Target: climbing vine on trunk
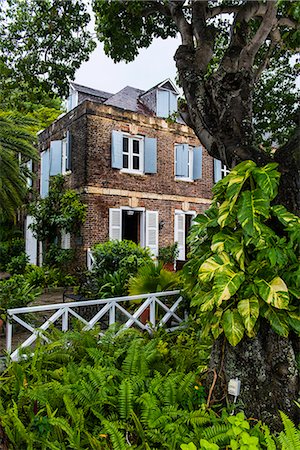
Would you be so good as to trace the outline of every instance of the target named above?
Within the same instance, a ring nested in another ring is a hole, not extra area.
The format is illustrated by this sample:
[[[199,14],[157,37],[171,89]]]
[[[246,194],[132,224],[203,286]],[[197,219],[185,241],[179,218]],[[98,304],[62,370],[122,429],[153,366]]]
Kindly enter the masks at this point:
[[[252,339],[257,333],[262,319],[268,321],[273,330],[281,336],[288,337],[290,329],[300,334],[299,300],[300,296],[300,276],[299,257],[300,235],[300,219],[280,205],[273,205],[272,200],[276,197],[280,176],[276,169],[277,165],[272,163],[260,168],[253,161],[245,161],[234,168],[227,177],[217,183],[213,188],[214,196],[212,206],[205,213],[197,217],[189,238],[191,250],[189,263],[185,267],[187,293],[191,299],[191,304],[204,327],[204,333],[212,335],[215,340],[223,333],[230,344],[235,347],[245,335]]]

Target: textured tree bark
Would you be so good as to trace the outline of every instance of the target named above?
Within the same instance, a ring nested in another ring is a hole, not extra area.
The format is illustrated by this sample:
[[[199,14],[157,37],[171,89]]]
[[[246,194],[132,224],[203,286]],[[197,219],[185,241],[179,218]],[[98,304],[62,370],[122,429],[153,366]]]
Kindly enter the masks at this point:
[[[264,321],[257,336],[253,339],[245,338],[235,347],[230,346],[221,336],[215,343],[212,352],[209,366],[211,370],[207,379],[207,388],[210,389],[213,379],[212,370],[217,372],[218,377],[212,392],[211,404],[226,400],[232,405],[234,398],[227,393],[228,383],[230,379],[238,377],[241,382],[241,391],[238,397],[235,410],[243,410],[248,417],[259,419],[270,425],[272,429],[278,430],[282,427],[278,411],[282,409],[295,423],[299,423],[299,409],[294,402],[299,396],[299,379],[295,359],[295,354],[290,340],[281,337],[271,330],[268,324]]]

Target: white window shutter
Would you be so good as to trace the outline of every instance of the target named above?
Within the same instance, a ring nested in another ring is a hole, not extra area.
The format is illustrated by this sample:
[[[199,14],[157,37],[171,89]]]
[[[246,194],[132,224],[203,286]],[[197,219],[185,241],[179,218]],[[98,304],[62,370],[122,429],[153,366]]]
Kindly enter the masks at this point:
[[[70,233],[66,233],[63,229],[62,231],[61,236],[61,248],[64,249],[70,249],[71,247],[71,237]]]
[[[144,153],[145,151],[144,159],[144,163],[145,173],[157,173],[157,139],[155,138],[149,138],[145,137],[144,144]]]
[[[185,214],[175,213],[175,223],[174,225],[175,237],[174,241],[178,243],[178,252],[179,250],[178,259],[181,260],[185,260]]]
[[[146,247],[149,247],[154,256],[157,256],[158,254],[158,211],[146,211]]]
[[[50,160],[50,154],[49,150],[47,150],[41,153],[41,169],[40,190],[40,194],[42,198],[44,198],[48,195],[49,187],[49,180]]]
[[[111,162],[112,168],[122,169],[123,167],[123,133],[118,131],[112,131],[111,142]]]
[[[71,139],[71,133],[68,129],[66,136],[67,142],[67,147],[66,152],[67,150],[66,159],[66,171],[72,170],[71,169],[71,144],[72,146]]]
[[[200,145],[199,147],[195,147],[193,150],[193,180],[201,179],[202,177],[202,148]]]
[[[177,95],[171,92],[169,93],[170,97],[170,114],[174,114],[172,113],[177,112]]]
[[[119,209],[114,208],[110,208],[109,211],[109,239],[112,240],[121,240],[122,238],[122,232],[121,234],[122,228],[122,211]]]
[[[50,146],[50,176],[54,176],[61,173],[62,171],[62,141],[60,140],[54,140],[56,141],[51,141]]]
[[[169,116],[169,91],[163,90],[157,90],[157,116],[160,117],[165,118]]]
[[[187,178],[189,176],[188,169],[189,149],[188,144],[183,144],[179,145],[176,145],[175,150],[176,154],[175,157],[176,159],[175,176],[181,177],[185,177]]]
[[[30,224],[34,223],[34,217],[30,215],[26,216],[25,225],[25,251],[27,255],[29,258],[29,263],[32,264],[36,265],[37,263],[37,240],[33,234],[33,232],[29,227]]]
[[[215,158],[214,159],[214,182],[216,183],[222,179],[222,176],[221,171],[222,165],[221,161]]]

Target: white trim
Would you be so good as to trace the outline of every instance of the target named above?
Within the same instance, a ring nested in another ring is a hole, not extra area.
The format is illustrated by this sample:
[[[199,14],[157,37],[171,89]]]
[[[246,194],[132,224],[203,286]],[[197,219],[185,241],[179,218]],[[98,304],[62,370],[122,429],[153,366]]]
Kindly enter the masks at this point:
[[[132,135],[127,133],[123,133],[123,139],[124,137],[128,139],[128,168],[124,168],[123,165],[123,160],[122,163],[122,167],[121,171],[125,173],[140,174],[144,174],[144,136],[138,135]],[[133,141],[135,140],[139,142],[139,153],[134,155],[133,150]],[[133,157],[138,155],[139,159],[139,169],[133,169]],[[123,141],[122,139],[122,159],[124,155],[124,150]]]

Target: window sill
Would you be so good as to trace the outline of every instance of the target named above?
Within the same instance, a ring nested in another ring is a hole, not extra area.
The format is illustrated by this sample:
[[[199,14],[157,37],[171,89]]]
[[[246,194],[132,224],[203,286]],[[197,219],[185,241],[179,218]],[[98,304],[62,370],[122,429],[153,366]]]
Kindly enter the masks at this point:
[[[146,174],[142,172],[131,171],[126,169],[120,169],[120,172],[126,174],[130,175],[139,176],[146,177]]]
[[[193,183],[194,181],[193,179],[182,177],[175,177],[174,179],[177,183],[177,181],[182,182],[188,182]]]
[[[69,170],[61,173],[63,174],[61,175],[66,176],[71,175],[72,171],[71,173],[71,170]]]

